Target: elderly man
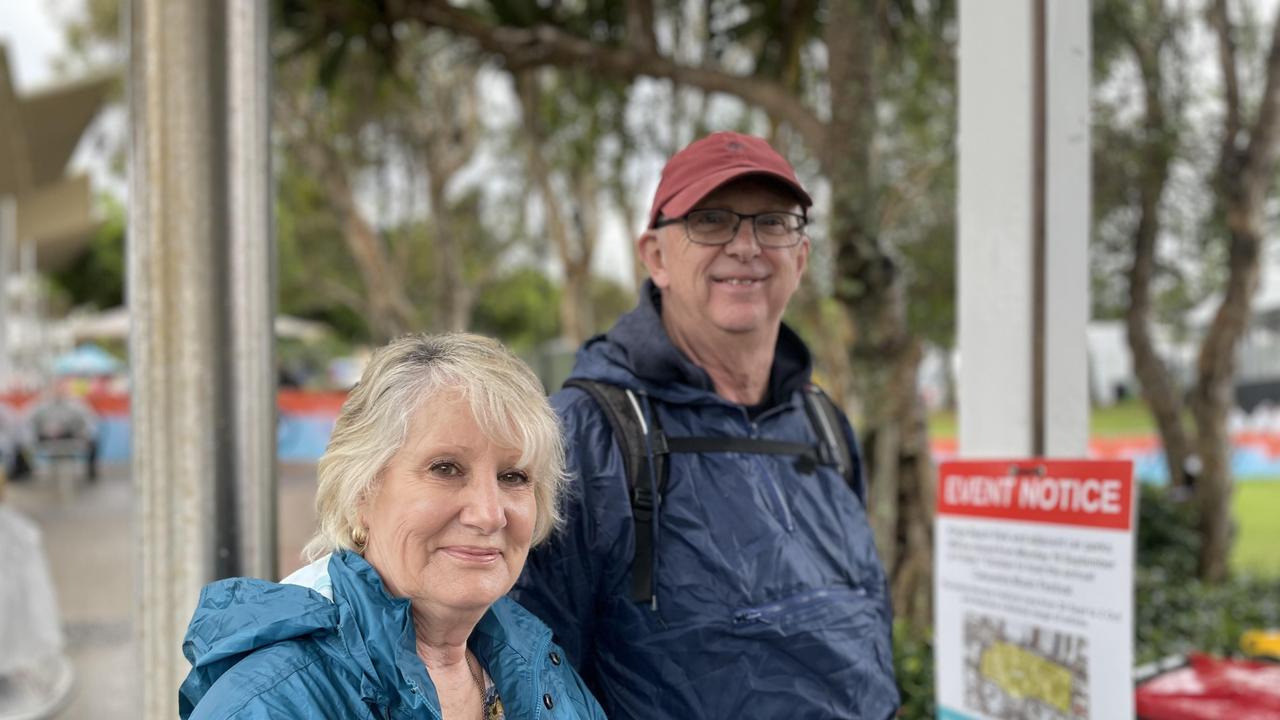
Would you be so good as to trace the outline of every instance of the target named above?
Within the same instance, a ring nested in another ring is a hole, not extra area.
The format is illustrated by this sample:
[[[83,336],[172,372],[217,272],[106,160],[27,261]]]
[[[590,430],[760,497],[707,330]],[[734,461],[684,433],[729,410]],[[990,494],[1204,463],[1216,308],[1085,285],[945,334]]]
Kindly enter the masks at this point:
[[[805,271],[810,245],[804,231],[811,200],[787,162],[761,138],[718,132],[691,144],[668,161],[651,206],[649,227],[637,240],[638,254],[650,272],[637,308],[580,350],[571,379],[552,401],[566,429],[572,489],[565,532],[531,557],[514,596],[549,624],[611,718],[887,718],[899,703],[892,668],[890,603],[864,509],[863,486],[854,437],[846,418],[810,382],[811,358],[801,339],[780,320]]]

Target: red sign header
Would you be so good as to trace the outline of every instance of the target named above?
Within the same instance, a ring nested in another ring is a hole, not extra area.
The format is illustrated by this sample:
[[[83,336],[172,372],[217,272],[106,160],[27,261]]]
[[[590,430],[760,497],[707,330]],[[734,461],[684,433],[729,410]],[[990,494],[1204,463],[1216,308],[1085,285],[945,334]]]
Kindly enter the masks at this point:
[[[1133,495],[1132,462],[1121,461],[1024,459],[1011,460],[949,461],[940,466],[936,497],[938,515],[957,515],[1126,530],[1133,525]]]

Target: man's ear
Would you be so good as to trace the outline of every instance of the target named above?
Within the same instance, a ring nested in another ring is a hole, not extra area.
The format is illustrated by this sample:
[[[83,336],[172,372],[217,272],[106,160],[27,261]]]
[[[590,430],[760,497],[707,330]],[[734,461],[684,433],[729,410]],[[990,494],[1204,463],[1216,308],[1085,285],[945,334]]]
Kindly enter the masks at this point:
[[[656,286],[661,289],[669,286],[669,279],[666,266],[666,258],[663,251],[662,243],[657,230],[649,229],[636,239],[636,254],[639,259],[646,267],[651,278]]]
[[[797,258],[798,266],[798,277],[802,276],[807,267],[807,261],[811,247],[809,237],[804,235],[798,248]]]

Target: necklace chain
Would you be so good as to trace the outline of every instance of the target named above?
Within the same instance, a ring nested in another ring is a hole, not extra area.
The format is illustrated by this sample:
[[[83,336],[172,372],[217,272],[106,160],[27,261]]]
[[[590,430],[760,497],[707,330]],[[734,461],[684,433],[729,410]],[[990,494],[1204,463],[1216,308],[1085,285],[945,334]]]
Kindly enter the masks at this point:
[[[474,680],[483,700],[485,695],[485,685],[479,667],[478,659],[468,650],[466,656],[468,668]]]

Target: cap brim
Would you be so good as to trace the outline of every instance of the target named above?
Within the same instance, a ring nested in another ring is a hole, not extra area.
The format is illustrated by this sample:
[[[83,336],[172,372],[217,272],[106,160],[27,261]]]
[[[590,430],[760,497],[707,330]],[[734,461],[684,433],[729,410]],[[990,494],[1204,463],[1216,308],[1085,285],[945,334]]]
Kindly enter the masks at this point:
[[[657,221],[659,213],[662,217],[673,218],[683,216],[708,194],[731,181],[750,176],[758,176],[775,180],[793,192],[802,206],[806,208],[811,207],[813,203],[811,198],[799,184],[784,175],[757,168],[729,168],[716,173],[709,175],[690,185],[677,193],[669,200],[650,219],[650,228]]]

